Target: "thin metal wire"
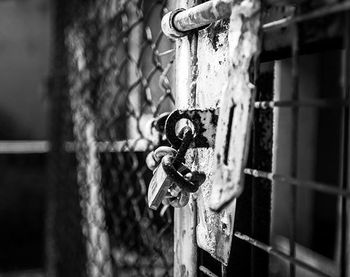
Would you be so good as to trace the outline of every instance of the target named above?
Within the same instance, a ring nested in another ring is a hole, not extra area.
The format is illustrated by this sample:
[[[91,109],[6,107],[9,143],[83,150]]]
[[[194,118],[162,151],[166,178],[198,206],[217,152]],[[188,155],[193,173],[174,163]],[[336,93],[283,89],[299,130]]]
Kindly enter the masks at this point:
[[[256,101],[255,104],[255,108],[258,109],[284,108],[296,108],[300,107],[300,108],[304,107],[311,108],[335,108],[348,107],[350,103],[350,101],[343,99],[304,99],[302,100],[294,101],[290,100],[270,101]]]
[[[271,31],[289,26],[290,25],[304,22],[306,21],[315,19],[342,12],[345,12],[350,9],[350,2],[348,1],[343,1],[338,3],[324,6],[320,8],[306,14],[295,16],[291,16],[278,20],[264,24],[262,28],[265,32]]]
[[[299,79],[298,48],[299,40],[298,25],[294,24],[293,28],[292,53],[292,101],[298,101],[299,95]],[[291,173],[292,177],[296,177],[298,173],[298,124],[299,110],[295,107],[293,107],[292,112],[292,138],[291,161]],[[297,235],[297,190],[294,185],[291,189],[291,206],[290,229],[290,255],[295,258],[295,243]],[[290,277],[295,277],[295,266],[292,262],[290,265]]]
[[[201,265],[200,267],[199,265],[199,270],[207,276],[212,277],[219,277],[207,268],[205,266]]]
[[[318,276],[333,277],[333,276],[323,272],[316,268],[311,266],[304,262],[297,259],[293,256],[289,256],[278,250],[269,245],[267,245],[263,243],[237,231],[234,234],[237,238],[250,244],[264,251],[265,251],[271,255],[275,256],[289,262],[291,264],[296,265],[318,275]]]
[[[350,196],[350,191],[335,187],[331,185],[313,181],[302,180],[288,176],[284,176],[279,174],[275,174],[270,172],[261,171],[259,170],[246,168],[244,171],[245,174],[258,178],[264,178],[278,183],[282,183],[291,185],[299,187],[305,189],[310,189],[318,191],[323,193],[349,198]]]

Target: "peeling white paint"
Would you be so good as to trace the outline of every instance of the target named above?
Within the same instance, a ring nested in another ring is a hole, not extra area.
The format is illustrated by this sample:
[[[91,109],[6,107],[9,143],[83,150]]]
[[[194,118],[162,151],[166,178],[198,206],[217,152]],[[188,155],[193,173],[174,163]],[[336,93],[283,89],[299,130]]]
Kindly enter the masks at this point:
[[[198,66],[197,95],[196,103],[198,108],[205,108],[220,107],[225,113],[232,103],[243,104],[236,109],[232,128],[238,133],[238,143],[233,144],[235,151],[239,152],[238,158],[232,149],[229,153],[229,166],[224,165],[221,158],[219,165],[213,149],[202,149],[198,150],[196,161],[197,169],[207,173],[207,178],[197,194],[198,213],[197,218],[197,240],[198,246],[207,251],[215,258],[224,264],[228,263],[231,248],[235,211],[235,200],[226,202],[228,207],[219,212],[212,211],[212,198],[216,196],[221,187],[218,180],[218,172],[220,180],[224,179],[226,184],[232,177],[232,167],[236,167],[238,179],[242,176],[240,172],[243,162],[246,148],[248,128],[247,128],[250,118],[246,111],[251,109],[247,108],[252,100],[253,90],[248,78],[248,69],[252,58],[257,48],[258,13],[259,5],[257,1],[247,0],[233,6],[229,27],[225,29],[221,22],[216,23],[206,30],[200,31],[198,45]],[[219,124],[216,135],[215,153],[218,147],[222,152],[225,146],[228,118],[224,117]],[[231,138],[233,141],[237,137],[235,133]],[[253,27],[253,33],[249,32]],[[250,20],[254,21],[251,25]],[[241,99],[245,101],[237,101]]]

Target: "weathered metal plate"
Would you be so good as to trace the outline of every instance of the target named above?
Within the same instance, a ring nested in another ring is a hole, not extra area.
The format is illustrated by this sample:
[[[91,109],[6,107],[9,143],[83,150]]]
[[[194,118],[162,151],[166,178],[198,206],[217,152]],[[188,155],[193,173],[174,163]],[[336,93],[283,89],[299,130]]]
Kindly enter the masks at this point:
[[[198,246],[208,252],[216,259],[226,264],[228,260],[231,247],[232,234],[231,227],[234,221],[235,205],[221,212],[215,212],[210,209],[210,196],[212,192],[215,172],[214,148],[198,149],[195,165],[197,169],[207,173],[207,178],[205,182],[201,187],[197,195],[197,228],[196,233]],[[230,66],[228,55],[228,20],[217,22],[206,29],[199,32],[198,49],[198,68],[197,91],[196,104],[199,109],[211,108],[219,108],[223,88],[227,82],[228,74]]]
[[[229,39],[230,43],[229,49],[230,59],[233,65],[230,69],[228,82],[222,96],[215,148],[216,173],[215,173],[213,189],[211,196],[210,207],[215,210],[219,210],[231,201],[239,196],[243,189],[244,176],[243,171],[246,163],[249,144],[250,129],[254,107],[255,95],[255,87],[250,83],[249,76],[249,68],[258,51],[258,35],[260,24],[260,17],[258,11],[260,7],[258,0],[247,0],[238,5],[234,5],[230,21]]]
[[[175,209],[174,214],[174,276],[184,276],[193,277],[197,276],[197,251],[195,229],[196,231],[196,203],[191,196],[187,206]],[[192,72],[191,60],[191,56],[193,56],[193,51],[191,50],[193,43],[193,38],[189,37],[185,37],[176,41],[176,57],[175,61],[176,65],[175,75],[176,83],[175,92],[176,108],[183,109],[193,108],[192,104],[191,81]],[[168,9],[172,10],[176,8],[187,8],[197,4],[197,0],[179,0],[169,2],[176,6]],[[193,152],[190,148],[186,156],[187,165],[190,167],[193,160]]]
[[[248,68],[254,52],[250,44],[254,44],[254,49],[257,49],[257,44],[258,12],[259,6],[257,1],[242,1],[239,5],[235,4],[232,15],[231,20],[217,22],[199,33],[198,50],[198,71],[196,107],[201,108],[221,108],[216,135],[215,149],[198,149],[195,168],[208,173],[206,182],[200,188],[197,201],[198,208],[197,219],[197,240],[198,246],[207,251],[215,258],[224,264],[228,264],[232,242],[236,202],[230,200],[234,199],[232,190],[226,188],[235,188],[234,184],[241,183],[243,169],[249,136],[249,128],[254,98],[254,91],[249,84]],[[235,173],[236,178],[233,184],[221,174],[227,170],[226,161]],[[228,138],[229,144],[227,156],[223,154],[226,150],[226,142]],[[225,189],[225,193],[229,194],[229,199],[224,198],[221,189]],[[229,130],[228,123],[232,123],[233,128]],[[230,117],[233,113],[233,121],[230,122]],[[240,161],[237,168],[235,161]],[[248,21],[252,20],[252,26]],[[228,131],[231,135],[227,136]]]
[[[148,204],[149,208],[156,210],[158,208],[172,183],[172,182],[165,172],[163,168],[163,164],[162,163],[154,170],[153,174],[153,178],[151,180],[148,190]]]

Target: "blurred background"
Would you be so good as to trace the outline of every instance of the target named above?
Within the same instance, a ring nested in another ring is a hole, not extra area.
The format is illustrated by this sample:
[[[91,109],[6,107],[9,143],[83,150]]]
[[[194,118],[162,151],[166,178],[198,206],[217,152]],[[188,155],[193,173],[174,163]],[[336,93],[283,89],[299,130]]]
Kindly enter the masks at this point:
[[[49,70],[50,39],[51,25],[49,5],[50,0],[29,0],[23,1],[7,0],[0,3],[0,140],[5,141],[16,140],[37,141],[47,140],[47,123],[48,119],[47,102],[47,81]],[[0,276],[16,276],[11,274],[23,272],[24,276],[41,276],[44,266],[44,255],[45,227],[44,223],[45,205],[45,189],[48,183],[47,172],[48,155],[44,153],[29,154],[6,154],[6,148],[4,153],[0,155],[0,246]]]

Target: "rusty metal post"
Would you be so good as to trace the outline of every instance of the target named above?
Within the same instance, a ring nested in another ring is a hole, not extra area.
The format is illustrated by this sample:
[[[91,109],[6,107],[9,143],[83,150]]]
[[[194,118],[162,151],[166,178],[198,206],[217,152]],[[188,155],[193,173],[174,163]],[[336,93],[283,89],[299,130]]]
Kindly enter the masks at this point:
[[[174,276],[197,276],[197,257],[196,234],[196,201],[191,197],[189,204],[183,208],[175,209],[174,226]],[[176,41],[176,87],[175,91],[176,95],[176,101],[175,101],[177,108],[187,109],[193,107],[193,103],[195,98],[191,91],[191,84],[193,75],[192,68],[192,61],[196,62],[197,34],[190,37],[185,37]],[[178,7],[186,8],[196,4],[196,0],[182,0],[177,3]],[[186,158],[193,158],[193,154],[192,157],[187,156]]]
[[[241,7],[238,3],[229,26],[226,21],[218,22],[204,30],[187,32],[231,15],[232,1],[211,1],[186,10],[178,9],[163,18],[163,30],[168,36],[178,38],[177,43],[182,46],[184,42],[188,42],[189,51],[183,52],[176,57],[180,59],[188,66],[184,69],[182,64],[176,68],[177,74],[177,87],[177,92],[185,93],[183,98],[179,99],[182,108],[216,108],[220,102],[220,108],[225,107],[227,103],[238,103],[232,100],[232,92],[238,91],[233,89],[235,84],[239,83],[239,92],[234,95],[233,99],[243,103],[242,106],[249,108],[244,110],[244,116],[235,116],[235,118],[243,118],[243,124],[249,123],[251,118],[250,113],[252,105],[245,105],[252,100],[255,94],[250,85],[246,86],[250,58],[255,56],[257,38],[256,34],[259,26],[258,13],[259,2],[251,2]],[[208,178],[194,197],[198,197],[196,208],[197,212],[197,221],[196,234],[193,234],[198,246],[209,253],[224,265],[221,273],[225,275],[227,271],[225,267],[228,263],[232,240],[235,209],[235,201],[229,202],[223,210],[213,211],[210,197],[220,184],[213,183],[213,178],[208,174]],[[207,172],[216,172],[214,166],[215,155],[212,149],[197,149],[191,156],[194,168]],[[243,139],[239,139],[239,143],[246,144],[246,131],[249,135],[249,128],[242,127],[241,132]],[[235,40],[236,36],[231,35],[239,32],[245,32],[243,40]],[[252,48],[246,47],[241,52],[242,42],[251,43]],[[238,70],[234,71],[232,64],[238,61],[245,66],[237,66]],[[252,24],[247,27],[245,23],[250,21],[251,16],[255,16]],[[223,141],[227,138],[227,134],[220,134]],[[245,148],[240,147],[239,151],[246,153]],[[240,21],[241,16],[245,18],[244,23]],[[240,29],[243,24],[246,28]],[[181,39],[182,35],[188,36]],[[199,57],[207,58],[198,60]],[[244,31],[249,28],[249,32]]]

